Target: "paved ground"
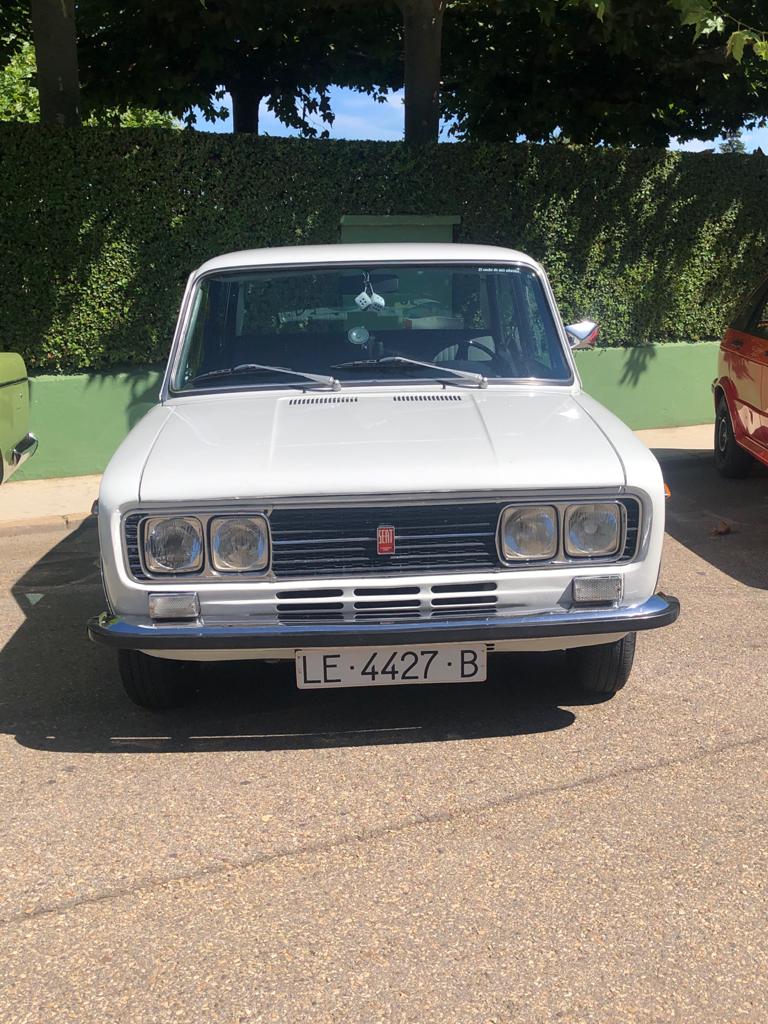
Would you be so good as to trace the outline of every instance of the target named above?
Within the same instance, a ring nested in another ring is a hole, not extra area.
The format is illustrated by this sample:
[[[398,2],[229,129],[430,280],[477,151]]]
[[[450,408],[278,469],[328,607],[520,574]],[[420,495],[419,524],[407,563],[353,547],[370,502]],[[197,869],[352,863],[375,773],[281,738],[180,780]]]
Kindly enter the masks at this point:
[[[641,638],[635,672],[626,690],[607,703],[582,703],[565,684],[559,659],[498,658],[488,685],[298,694],[285,671],[208,673],[192,707],[159,719],[130,706],[120,693],[110,655],[83,640],[83,621],[100,607],[94,526],[0,536],[0,1022],[217,1022],[448,1022],[452,1024],[757,1022],[768,1020],[768,788],[766,784],[766,639],[768,627],[768,474],[729,484],[717,480],[707,457],[677,452],[664,459],[672,494],[663,585],[685,602],[679,624]]]

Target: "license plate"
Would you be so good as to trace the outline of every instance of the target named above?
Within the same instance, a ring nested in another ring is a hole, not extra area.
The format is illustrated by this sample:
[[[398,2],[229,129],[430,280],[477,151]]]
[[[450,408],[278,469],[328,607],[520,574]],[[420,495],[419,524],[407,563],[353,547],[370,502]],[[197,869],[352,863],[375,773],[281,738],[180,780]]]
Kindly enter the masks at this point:
[[[439,645],[297,650],[296,655],[297,687],[304,689],[432,683],[480,682],[486,680],[486,646],[482,645]]]

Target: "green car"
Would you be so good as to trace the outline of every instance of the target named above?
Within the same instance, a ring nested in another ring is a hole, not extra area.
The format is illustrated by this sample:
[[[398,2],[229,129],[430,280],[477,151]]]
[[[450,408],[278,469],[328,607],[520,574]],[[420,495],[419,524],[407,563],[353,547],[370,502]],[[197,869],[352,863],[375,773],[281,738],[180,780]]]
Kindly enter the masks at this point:
[[[0,353],[0,483],[6,481],[19,466],[34,454],[38,443],[37,439],[29,430],[29,383],[23,358],[15,353]]]

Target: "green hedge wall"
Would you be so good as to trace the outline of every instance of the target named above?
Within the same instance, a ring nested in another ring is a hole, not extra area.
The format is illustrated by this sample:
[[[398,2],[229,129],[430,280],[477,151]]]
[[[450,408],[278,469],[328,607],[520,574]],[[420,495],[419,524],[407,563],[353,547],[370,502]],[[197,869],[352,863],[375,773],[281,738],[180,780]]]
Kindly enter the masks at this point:
[[[341,214],[460,214],[457,240],[499,244],[522,249],[542,261],[550,273],[565,317],[590,315],[603,324],[603,343],[611,345],[717,338],[736,300],[768,266],[768,157],[546,146],[441,144],[416,152],[394,143],[261,139],[147,129],[56,129],[4,123],[0,131],[0,349],[21,351],[30,367],[54,372],[158,362],[166,354],[185,278],[191,269],[212,255],[239,248],[338,241]]]

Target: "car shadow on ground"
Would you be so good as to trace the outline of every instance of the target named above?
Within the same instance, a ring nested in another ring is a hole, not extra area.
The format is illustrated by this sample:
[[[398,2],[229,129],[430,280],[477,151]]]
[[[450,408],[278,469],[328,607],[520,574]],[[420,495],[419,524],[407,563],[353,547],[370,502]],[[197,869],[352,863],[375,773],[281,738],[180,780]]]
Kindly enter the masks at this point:
[[[735,580],[753,588],[768,589],[768,469],[756,463],[750,475],[744,479],[724,479],[716,470],[710,450],[653,450],[662,465],[664,477],[672,492],[666,506],[666,532],[705,561]]]
[[[125,698],[118,678],[114,653],[89,642],[85,635],[85,620],[103,609],[95,523],[91,520],[63,538],[11,586],[13,595],[26,619],[0,653],[0,731],[14,735],[19,743],[35,749],[72,752],[168,752],[234,749],[261,751],[426,742],[520,735],[558,730],[575,722],[574,707],[600,702],[580,694],[568,683],[563,655],[498,655],[491,659],[489,680],[483,684],[345,689],[321,693],[296,690],[291,662],[265,666],[250,662],[206,666],[189,706],[159,716],[135,707]]]

